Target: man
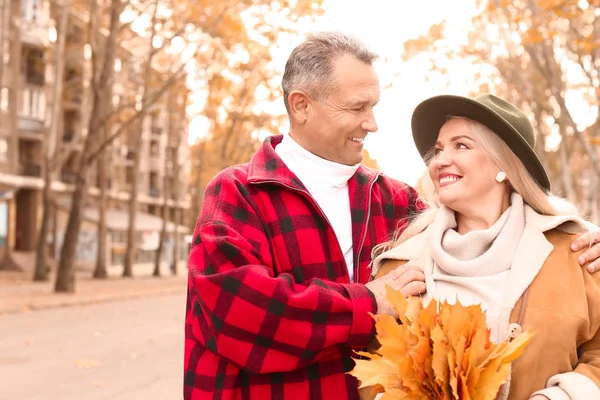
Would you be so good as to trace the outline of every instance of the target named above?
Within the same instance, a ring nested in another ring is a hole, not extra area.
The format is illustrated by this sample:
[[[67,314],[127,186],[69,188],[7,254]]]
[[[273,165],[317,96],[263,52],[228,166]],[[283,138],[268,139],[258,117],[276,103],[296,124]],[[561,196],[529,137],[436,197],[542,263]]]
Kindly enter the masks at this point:
[[[360,165],[364,138],[378,128],[372,111],[380,96],[378,78],[372,65],[377,56],[356,39],[340,33],[319,33],[311,36],[294,50],[287,62],[283,79],[284,100],[290,119],[290,135],[269,137],[249,163],[224,170],[207,186],[204,205],[195,229],[191,253],[185,333],[185,399],[358,399],[357,381],[346,373],[353,368],[352,349],[364,347],[375,332],[370,313],[394,313],[385,297],[386,284],[412,296],[425,291],[423,273],[417,267],[409,267],[384,280],[369,281],[369,264],[373,247],[389,239],[390,234],[424,207],[413,188]]]

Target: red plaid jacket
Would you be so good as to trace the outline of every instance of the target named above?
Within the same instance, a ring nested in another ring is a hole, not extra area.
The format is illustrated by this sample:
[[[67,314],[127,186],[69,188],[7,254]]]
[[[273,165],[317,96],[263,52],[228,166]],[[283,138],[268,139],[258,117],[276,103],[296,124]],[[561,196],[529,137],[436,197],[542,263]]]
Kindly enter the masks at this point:
[[[365,346],[374,333],[374,324],[369,314],[376,312],[376,302],[371,292],[364,286],[369,277],[368,267],[373,246],[388,239],[393,231],[422,206],[414,189],[361,166],[349,182],[353,238],[355,283],[350,282],[344,257],[332,227],[302,183],[283,163],[273,149],[281,140],[281,135],[268,138],[249,163],[225,169],[207,187],[202,212],[196,225],[189,260],[189,279],[185,330],[184,399],[358,399],[357,380],[346,373],[353,368],[352,349]]]

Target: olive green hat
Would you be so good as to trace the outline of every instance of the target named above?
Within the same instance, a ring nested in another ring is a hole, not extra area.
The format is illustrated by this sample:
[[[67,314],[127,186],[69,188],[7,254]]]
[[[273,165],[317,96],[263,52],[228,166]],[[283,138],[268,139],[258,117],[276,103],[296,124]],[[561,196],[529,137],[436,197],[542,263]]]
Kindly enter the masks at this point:
[[[482,94],[472,98],[450,95],[443,95],[430,98],[420,103],[413,112],[411,124],[415,145],[423,158],[435,145],[440,129],[446,122],[449,116],[465,117],[480,122],[496,133],[510,148],[523,163],[531,175],[544,190],[550,191],[550,182],[546,172],[534,150],[536,137],[533,127],[524,112],[512,104],[491,94]]]

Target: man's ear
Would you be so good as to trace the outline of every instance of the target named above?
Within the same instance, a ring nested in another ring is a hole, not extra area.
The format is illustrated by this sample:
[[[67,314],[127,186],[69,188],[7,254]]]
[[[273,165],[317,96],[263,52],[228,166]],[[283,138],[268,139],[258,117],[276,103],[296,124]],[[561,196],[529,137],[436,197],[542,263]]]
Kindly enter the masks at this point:
[[[293,120],[298,123],[304,123],[307,119],[310,111],[311,105],[311,100],[306,93],[299,90],[293,90],[288,96],[288,102],[290,109],[290,115]]]

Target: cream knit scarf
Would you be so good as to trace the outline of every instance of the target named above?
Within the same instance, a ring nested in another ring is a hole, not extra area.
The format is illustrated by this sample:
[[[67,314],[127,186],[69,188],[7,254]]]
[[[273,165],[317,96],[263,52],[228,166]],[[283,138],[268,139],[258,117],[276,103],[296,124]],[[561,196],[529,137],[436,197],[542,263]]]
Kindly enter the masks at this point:
[[[454,211],[442,206],[436,216],[430,227],[429,243],[431,247],[431,255],[439,273],[455,276],[467,277],[488,276],[509,270],[524,228],[525,222],[523,199],[518,193],[512,193],[511,198],[511,205],[489,229],[471,231],[464,235],[460,235],[456,230],[457,225]]]

